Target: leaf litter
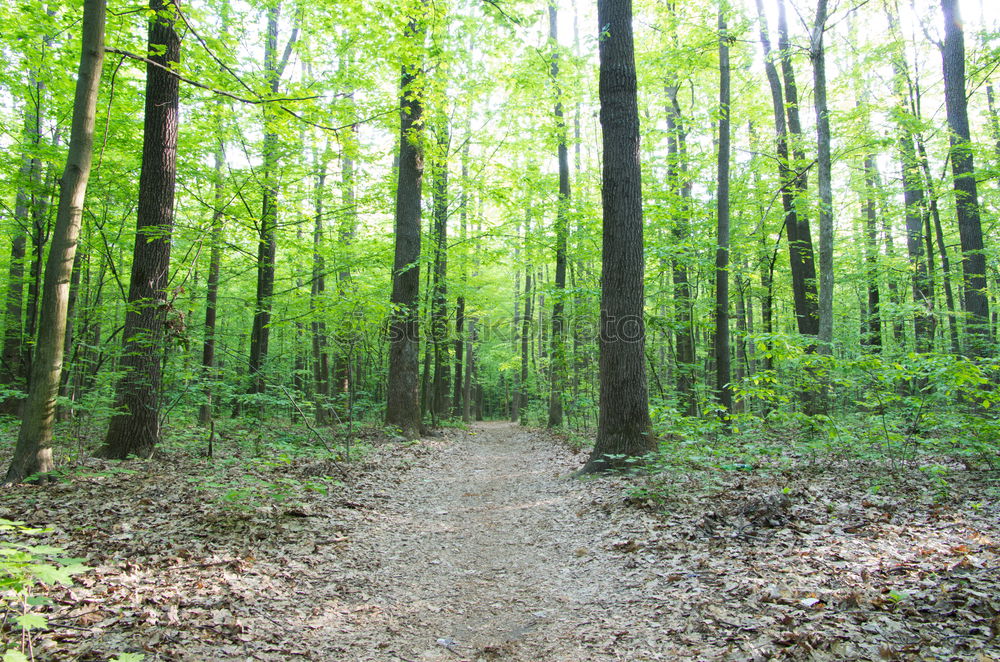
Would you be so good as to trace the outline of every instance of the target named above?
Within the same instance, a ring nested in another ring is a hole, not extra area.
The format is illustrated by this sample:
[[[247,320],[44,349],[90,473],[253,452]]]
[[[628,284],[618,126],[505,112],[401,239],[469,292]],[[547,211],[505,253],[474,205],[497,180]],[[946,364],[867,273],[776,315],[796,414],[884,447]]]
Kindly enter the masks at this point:
[[[33,635],[36,660],[107,660],[124,652],[143,653],[146,660],[499,660],[530,661],[719,659],[724,660],[1000,660],[1000,586],[997,503],[980,500],[977,508],[923,502],[909,494],[876,497],[843,473],[803,474],[735,476],[709,494],[683,493],[663,505],[626,496],[639,478],[567,479],[583,460],[547,433],[502,423],[485,423],[406,446],[384,441],[345,484],[304,490],[328,469],[305,462],[259,468],[257,479],[282,487],[285,500],[270,499],[239,509],[197,487],[205,460],[178,455],[121,465],[90,459],[91,474],[77,472],[69,483],[9,490],[0,497],[4,517],[52,529],[37,541],[63,547],[93,568],[70,588],[48,587],[50,629]],[[230,480],[237,488],[245,466],[232,464]]]

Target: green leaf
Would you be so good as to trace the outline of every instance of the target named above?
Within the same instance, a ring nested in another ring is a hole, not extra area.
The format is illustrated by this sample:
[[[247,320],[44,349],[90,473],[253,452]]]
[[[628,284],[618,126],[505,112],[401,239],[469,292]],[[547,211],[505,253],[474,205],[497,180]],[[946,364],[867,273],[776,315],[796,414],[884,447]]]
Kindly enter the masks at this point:
[[[28,630],[34,629],[36,630],[45,629],[48,624],[46,618],[40,614],[29,612],[17,616],[15,620],[23,629]]]
[[[9,649],[3,654],[2,662],[28,662],[28,658],[21,651],[17,649]]]

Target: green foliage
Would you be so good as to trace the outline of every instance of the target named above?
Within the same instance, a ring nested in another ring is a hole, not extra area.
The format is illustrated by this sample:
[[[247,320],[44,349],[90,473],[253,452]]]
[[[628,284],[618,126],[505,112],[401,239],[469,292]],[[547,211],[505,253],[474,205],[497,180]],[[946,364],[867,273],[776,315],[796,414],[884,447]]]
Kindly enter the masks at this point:
[[[0,606],[5,618],[13,616],[13,621],[25,636],[21,639],[25,642],[32,632],[47,629],[48,621],[44,615],[33,609],[49,603],[48,599],[36,594],[38,588],[44,585],[72,586],[72,576],[89,570],[80,559],[62,557],[63,549],[46,545],[33,545],[16,540],[11,537],[28,537],[44,532],[44,530],[26,526],[23,522],[0,519],[0,532],[4,539],[0,539]],[[3,660],[26,660],[23,650],[15,648],[5,650]]]

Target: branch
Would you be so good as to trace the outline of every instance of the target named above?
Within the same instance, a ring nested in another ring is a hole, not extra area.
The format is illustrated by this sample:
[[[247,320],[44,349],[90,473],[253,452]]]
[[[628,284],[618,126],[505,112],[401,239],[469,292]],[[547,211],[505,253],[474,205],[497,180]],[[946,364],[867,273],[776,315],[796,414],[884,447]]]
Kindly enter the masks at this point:
[[[196,38],[206,52],[222,69],[228,73],[248,91],[254,94],[254,90],[241,79],[234,70],[227,65],[211,50],[206,42],[194,28],[179,6],[175,4],[174,8],[178,15],[187,27]]]
[[[208,91],[218,95],[227,97],[243,103],[256,105],[263,104],[313,100],[320,97],[317,95],[306,97],[282,97],[269,99],[259,98],[253,99],[241,96],[222,90],[217,89],[184,76],[174,70],[151,59],[122,49],[106,47],[105,52],[121,55],[161,69],[183,82]]]

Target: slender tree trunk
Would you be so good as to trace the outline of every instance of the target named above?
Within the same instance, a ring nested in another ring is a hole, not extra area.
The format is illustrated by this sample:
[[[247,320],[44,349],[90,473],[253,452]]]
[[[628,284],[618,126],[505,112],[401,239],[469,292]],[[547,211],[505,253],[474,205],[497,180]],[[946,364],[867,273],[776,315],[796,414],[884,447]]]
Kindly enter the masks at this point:
[[[528,401],[528,385],[529,363],[531,348],[531,332],[533,317],[532,305],[533,299],[533,278],[532,271],[529,266],[525,270],[524,293],[524,312],[521,322],[520,340],[521,344],[521,358],[519,383],[520,387],[519,412],[519,421],[523,424],[528,423],[525,411]],[[531,230],[530,210],[529,215],[526,219],[525,226],[525,238],[526,242]]]
[[[423,109],[422,100],[422,68],[419,55],[425,32],[424,20],[415,17],[410,19],[406,29],[406,39],[415,45],[418,54],[402,66],[400,94],[401,127],[399,147],[399,164],[396,207],[395,250],[391,304],[389,371],[387,389],[386,424],[397,426],[405,438],[415,438],[419,435],[421,421],[418,382],[419,312],[419,274],[421,215],[421,190],[423,163],[420,141]]]
[[[924,185],[920,171],[912,135],[906,126],[907,117],[903,116],[900,123],[899,147],[904,193],[905,220],[907,235],[907,249],[912,275],[912,293],[915,306],[914,317],[914,331],[915,349],[919,352],[931,351],[933,343],[934,331],[933,298],[927,264],[924,254],[924,233],[925,219],[928,213],[924,192]]]
[[[276,255],[278,176],[278,140],[270,107],[266,105],[263,110],[264,118],[262,209],[258,233],[257,278],[254,313],[250,344],[249,366],[250,393],[263,393],[265,389],[264,366],[269,349],[270,325]],[[279,79],[277,47],[280,10],[280,3],[276,3],[267,9],[268,24],[265,41],[264,68],[272,93],[277,91]]]
[[[81,279],[82,259],[81,251],[77,251],[73,262],[67,306],[67,318],[63,353],[64,357],[74,357],[75,329],[75,323],[77,312],[77,304]],[[67,399],[70,395],[70,379],[74,370],[78,366],[73,365],[73,361],[69,361],[69,366],[61,372],[59,396]],[[60,405],[57,414],[57,419],[61,421],[69,420],[73,413],[72,407]]]
[[[161,362],[164,350],[164,327],[169,306],[166,289],[169,274],[171,235],[173,226],[179,110],[179,79],[162,69],[180,61],[180,39],[174,28],[174,7],[178,0],[151,0],[150,7],[154,14],[149,27],[149,50],[152,62],[147,67],[143,149],[139,188],[138,216],[127,311],[123,335],[122,376],[117,386],[116,413],[112,418],[101,454],[109,458],[124,459],[130,455],[149,456],[160,439]]]
[[[520,225],[516,224],[515,228],[514,269],[514,279],[512,349],[515,354],[519,352],[521,333],[521,320],[520,316],[521,296],[521,258],[522,246]],[[522,402],[522,391],[525,385],[521,381],[519,371],[514,371],[510,417],[512,422],[520,421],[520,409]],[[526,274],[528,269],[524,268]]]
[[[832,356],[833,326],[834,278],[833,269],[834,235],[831,142],[829,115],[827,103],[825,47],[823,41],[827,17],[827,0],[817,0],[817,11],[811,41],[810,56],[813,64],[814,78],[814,100],[817,123],[819,210],[819,277],[818,328],[819,352]]]
[[[69,287],[92,160],[96,106],[104,55],[105,0],[84,0],[81,55],[74,102],[71,135],[65,170],[60,180],[61,187],[58,211],[45,272],[43,289],[40,332],[36,346],[28,397],[25,403],[19,435],[13,457],[5,477],[5,483],[20,482],[29,476],[37,474],[45,475],[53,469],[51,444],[56,400],[62,369]]]
[[[215,372],[215,359],[217,306],[222,250],[222,236],[224,224],[223,193],[223,181],[224,143],[221,136],[216,143],[214,170],[214,204],[211,227],[209,269],[206,286],[206,302],[202,356],[202,374],[204,382],[204,401],[199,409],[199,422],[203,425],[209,425],[212,419]]]
[[[879,251],[878,242],[877,207],[876,203],[877,185],[874,156],[870,155],[864,159],[865,185],[865,267],[867,291],[867,307],[862,326],[863,330],[861,341],[862,346],[868,347],[877,352],[881,352],[882,342],[882,325],[880,308],[881,304],[880,300],[878,259]]]
[[[941,0],[945,26],[945,39],[941,50],[944,74],[946,107],[950,134],[950,152],[956,197],[956,213],[962,250],[963,289],[964,310],[968,318],[966,324],[966,352],[976,357],[992,354],[989,309],[986,291],[986,267],[973,154],[970,135],[965,84],[965,51],[963,30],[956,0]]]
[[[29,98],[26,102],[23,137],[26,145],[18,174],[18,185],[15,202],[14,235],[12,239],[6,298],[3,348],[0,357],[0,384],[17,389],[27,389],[27,368],[22,358],[25,354],[23,317],[24,307],[24,271],[27,243],[26,232],[31,216],[31,187],[37,162],[32,151],[37,148],[40,137],[38,132],[39,118],[39,107]],[[22,398],[8,397],[0,405],[0,411],[10,414],[18,413]]]
[[[729,36],[726,20],[727,2],[720,4],[718,19],[720,70],[720,110],[718,152],[717,225],[717,244],[715,266],[716,292],[715,309],[715,353],[716,372],[715,389],[728,430],[728,420],[733,411],[733,396],[731,382],[730,334],[729,325],[730,201],[730,81]]]
[[[333,388],[327,387],[337,398],[342,417],[351,413],[345,410],[343,403],[350,400],[350,395],[353,391],[351,384],[351,361],[357,339],[350,319],[345,319],[338,327],[337,336],[337,351],[334,358],[333,377]],[[339,225],[339,240],[342,251],[347,254],[356,237],[358,215],[355,186],[355,162],[349,150],[342,157],[341,167],[342,183],[341,191],[344,213]],[[338,295],[342,298],[346,297],[352,277],[349,260],[345,260],[337,275]],[[317,378],[330,379],[322,375],[329,375],[329,354],[324,350],[321,354],[318,369],[323,373]],[[356,126],[351,131],[350,145],[356,145]],[[325,323],[318,327],[319,332],[325,331]],[[352,314],[350,318],[356,318],[358,314]]]
[[[554,114],[558,142],[557,153],[559,168],[559,185],[555,225],[556,259],[553,299],[551,341],[550,391],[547,427],[554,428],[563,426],[563,392],[568,374],[565,343],[565,299],[568,238],[568,215],[571,196],[567,139],[567,128],[565,123],[561,88],[559,84],[558,21],[556,5],[550,0],[548,7],[552,53],[550,67],[550,75],[554,84],[555,101]]]
[[[314,194],[314,225],[313,230],[312,275],[310,293],[310,307],[312,319],[310,327],[311,335],[312,373],[314,400],[314,421],[320,426],[328,424],[328,412],[330,393],[330,375],[329,356],[326,343],[326,326],[323,309],[326,286],[325,274],[326,266],[323,254],[324,222],[324,203],[327,162],[324,156],[315,163],[317,169]],[[346,369],[346,360],[343,369]]]
[[[456,300],[456,310],[454,350],[455,354],[454,367],[454,382],[452,410],[453,416],[460,417],[463,411],[464,394],[463,373],[466,300],[465,295],[468,286],[467,263],[464,259],[461,263],[461,288]],[[465,245],[468,239],[467,233],[468,213],[468,194],[467,190],[469,183],[468,161],[469,157],[469,142],[467,139],[462,150],[461,172],[462,190],[460,202],[460,235],[461,245]]]
[[[632,29],[632,0],[598,0],[598,22],[603,36],[599,43],[600,75],[599,88],[604,157],[602,178],[603,228],[602,286],[600,324],[600,397],[598,434],[591,456],[581,473],[601,472],[626,464],[625,459],[642,457],[656,449],[649,416],[645,358],[643,222],[636,75]]]
[[[988,104],[990,131],[991,136],[995,143],[994,148],[996,156],[1000,159],[1000,112],[998,112],[993,84],[987,84],[986,87]]]
[[[687,265],[688,255],[681,255],[671,258],[671,266],[676,327],[675,334],[676,368],[677,389],[681,399],[685,416],[697,416],[697,402],[694,389],[696,364],[696,353],[693,329],[692,296]],[[690,240],[691,186],[687,173],[686,130],[683,125],[683,118],[678,100],[678,85],[673,82],[667,85],[667,140],[668,162],[667,173],[668,187],[675,198],[671,232],[675,246],[685,246]]]
[[[448,204],[448,154],[450,147],[450,133],[445,120],[436,132],[438,152],[433,173],[434,182],[433,211],[433,233],[435,244],[431,309],[431,331],[434,361],[434,372],[431,407],[435,417],[447,416],[450,410],[449,395],[449,382],[447,298],[447,255],[448,249],[447,236]]]
[[[42,179],[42,164],[39,157],[35,157],[32,174],[31,215],[32,220],[31,237],[32,258],[30,263],[25,314],[25,337],[32,340],[36,337],[38,329],[40,293],[42,285],[42,267],[44,260],[45,247],[49,239],[50,227],[48,212],[51,192],[55,185],[54,168],[50,166],[48,174]],[[22,362],[29,372],[31,359],[30,345],[26,345],[24,349]]]

